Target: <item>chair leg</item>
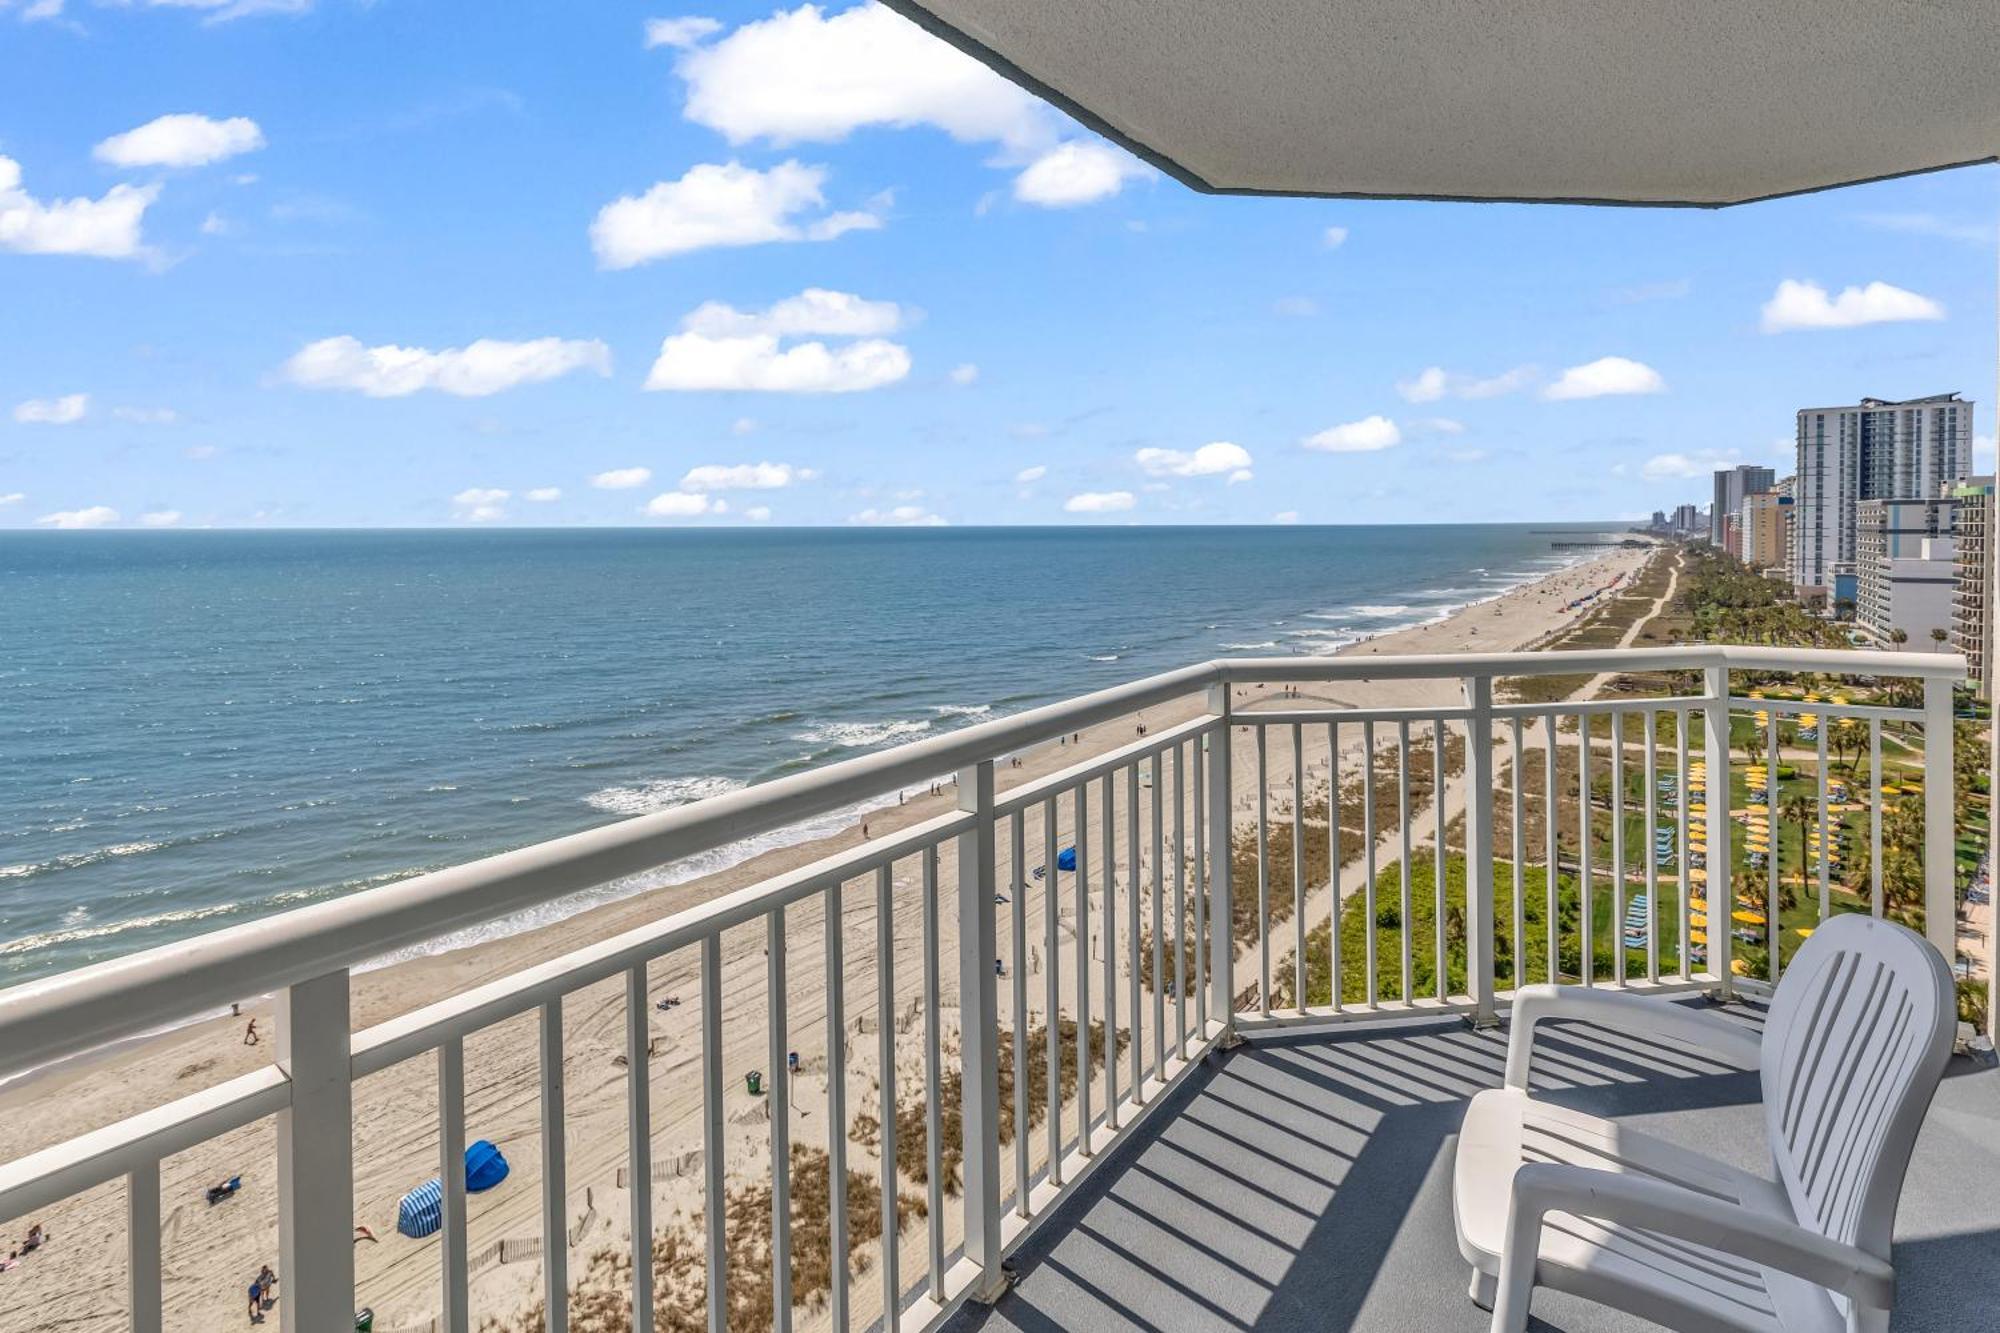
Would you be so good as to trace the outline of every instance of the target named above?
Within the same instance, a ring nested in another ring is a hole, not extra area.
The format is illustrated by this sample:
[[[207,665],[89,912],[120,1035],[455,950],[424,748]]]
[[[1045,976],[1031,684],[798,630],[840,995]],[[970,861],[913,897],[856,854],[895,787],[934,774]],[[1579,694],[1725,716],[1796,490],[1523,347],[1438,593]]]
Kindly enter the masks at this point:
[[[1469,1300],[1478,1308],[1484,1311],[1491,1312],[1497,1292],[1497,1276],[1478,1268],[1473,1268],[1468,1291]]]

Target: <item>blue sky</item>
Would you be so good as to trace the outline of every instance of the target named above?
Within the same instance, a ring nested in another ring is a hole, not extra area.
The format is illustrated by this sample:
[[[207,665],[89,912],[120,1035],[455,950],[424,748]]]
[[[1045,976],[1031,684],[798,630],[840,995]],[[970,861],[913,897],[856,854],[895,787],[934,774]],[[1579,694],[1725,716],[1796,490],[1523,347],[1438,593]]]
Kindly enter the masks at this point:
[[[879,8],[428,3],[411,0],[0,0],[0,527],[1596,520],[1706,499],[1709,468],[1741,460],[1787,466],[1797,407],[1957,390],[1979,400],[1980,466],[1990,468],[1995,359],[1995,169],[1975,168],[1717,212],[1207,198],[1153,173]]]

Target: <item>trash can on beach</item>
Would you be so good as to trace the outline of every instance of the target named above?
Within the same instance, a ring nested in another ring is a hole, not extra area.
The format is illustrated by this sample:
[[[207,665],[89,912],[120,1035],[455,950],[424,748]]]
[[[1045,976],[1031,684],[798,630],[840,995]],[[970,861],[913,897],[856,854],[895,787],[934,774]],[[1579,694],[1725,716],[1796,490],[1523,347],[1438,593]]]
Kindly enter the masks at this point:
[[[748,1071],[745,1077],[746,1089],[751,1095],[762,1095],[762,1085],[763,1077],[761,1071]]]
[[[363,1308],[355,1314],[355,1327],[356,1333],[372,1333],[374,1321],[374,1313],[371,1308]]]

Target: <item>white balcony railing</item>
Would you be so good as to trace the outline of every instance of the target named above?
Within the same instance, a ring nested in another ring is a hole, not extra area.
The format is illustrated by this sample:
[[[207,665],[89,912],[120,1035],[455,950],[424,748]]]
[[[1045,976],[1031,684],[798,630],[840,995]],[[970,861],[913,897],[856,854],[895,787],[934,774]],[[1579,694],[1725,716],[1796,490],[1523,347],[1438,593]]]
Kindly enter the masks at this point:
[[[1837,879],[1870,910],[1884,911],[1882,744],[1921,758],[1923,904],[1928,937],[1953,957],[1952,687],[1964,665],[1949,656],[1704,647],[1569,653],[1223,661],[1188,668],[674,810],[635,818],[0,993],[0,1077],[81,1053],[268,991],[279,997],[276,1054],[270,1065],[0,1166],[0,1217],[23,1217],[122,1177],[128,1197],[130,1327],[162,1329],[161,1162],[251,1123],[275,1119],[280,1259],[288,1329],[346,1333],[354,1305],[354,1084],[413,1056],[435,1058],[442,1208],[437,1329],[460,1333],[473,1325],[463,1155],[466,1040],[501,1021],[534,1015],[539,1038],[541,1246],[548,1330],[565,1331],[574,1194],[567,1176],[564,998],[599,983],[623,984],[628,1234],[652,1237],[655,1145],[699,1147],[708,1293],[726,1290],[724,937],[763,932],[762,1057],[769,1060],[772,1326],[792,1327],[792,1097],[788,1058],[802,1045],[824,1042],[831,1271],[813,1317],[843,1330],[893,1309],[903,1329],[934,1326],[958,1301],[998,1291],[1004,1255],[1206,1051],[1265,1026],[1450,1010],[1490,1023],[1522,983],[1561,978],[1649,991],[1762,989],[1781,970],[1780,727],[1757,732],[1751,715],[1817,714],[1812,804],[1799,841],[1816,845],[1818,913],[1833,911]],[[593,886],[933,781],[954,773],[957,809],[358,1032],[350,1031],[350,970],[372,959]],[[698,960],[701,1116],[662,1125],[652,1113],[651,965],[687,950]],[[1832,852],[1841,801],[1826,757],[1833,718],[1867,727],[1869,877],[1849,885]],[[1175,704],[1184,719],[1054,775],[1002,788],[1010,756],[1096,724]],[[1496,702],[1496,680],[1604,672],[1687,673],[1693,692],[1544,703]],[[1731,671],[1769,677],[1865,675],[1917,681],[1920,707],[1733,696]],[[850,1266],[849,1124],[863,1112],[879,1121],[881,1239],[866,1280]],[[1733,871],[1732,727],[1762,746],[1768,845],[1761,870]],[[896,1137],[912,1103],[897,1088],[904,1038],[922,1046],[925,1218],[921,1236],[903,1223]],[[1459,682],[1463,703],[1416,707],[1309,707],[1281,687],[1414,680]],[[824,993],[808,1008],[787,1001],[802,932],[787,925],[818,914]],[[918,870],[921,967],[899,975],[898,916],[908,918],[898,868]],[[653,1327],[653,1264],[630,1267],[631,1326]],[[873,1017],[872,1088],[852,1105],[854,1038]],[[960,1207],[948,1215],[943,1152],[961,1155]],[[946,1084],[956,1074],[962,1136],[945,1145]],[[850,917],[870,915],[873,947],[849,951]],[[1000,1105],[1003,1048],[1012,1085],[1008,1134]],[[955,1069],[945,1033],[956,986]],[[708,1301],[708,1327],[724,1328],[724,1301]],[[848,1015],[872,974],[874,1000]]]

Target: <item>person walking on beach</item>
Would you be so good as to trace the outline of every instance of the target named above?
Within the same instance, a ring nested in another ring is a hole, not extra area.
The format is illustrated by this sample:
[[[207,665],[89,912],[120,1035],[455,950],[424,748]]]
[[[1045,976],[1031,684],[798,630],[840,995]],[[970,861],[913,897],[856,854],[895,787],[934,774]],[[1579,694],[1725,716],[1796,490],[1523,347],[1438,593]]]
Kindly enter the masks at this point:
[[[260,1035],[257,1030],[257,1020],[253,1017],[248,1021],[243,1038],[243,1044],[247,1046],[253,1046],[258,1044],[260,1040]]]
[[[263,1323],[263,1289],[261,1275],[253,1279],[248,1289],[248,1313],[249,1321],[252,1325]]]

